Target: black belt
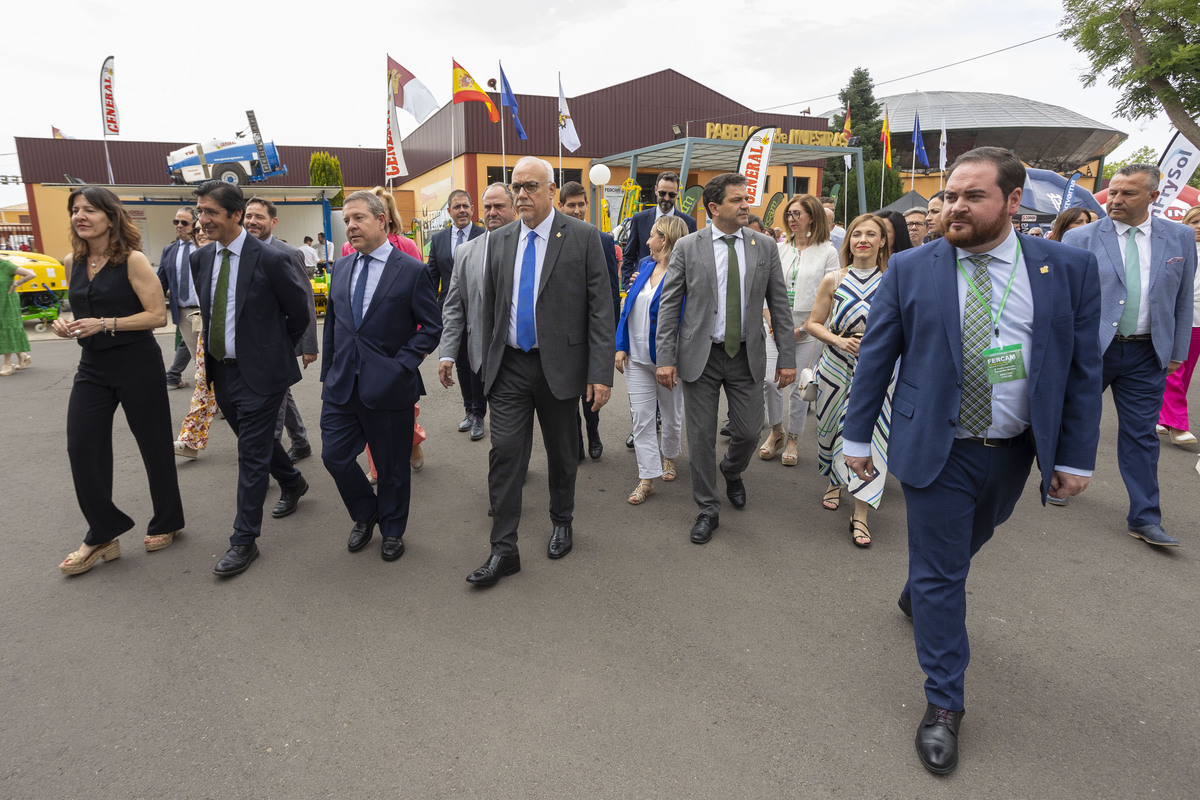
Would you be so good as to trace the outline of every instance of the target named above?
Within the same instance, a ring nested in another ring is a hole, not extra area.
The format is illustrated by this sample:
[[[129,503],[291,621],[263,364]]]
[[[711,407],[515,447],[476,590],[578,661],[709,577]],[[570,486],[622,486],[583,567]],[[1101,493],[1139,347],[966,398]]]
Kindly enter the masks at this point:
[[[1128,336],[1118,334],[1114,336],[1116,340],[1124,342],[1151,341],[1152,339],[1152,334],[1136,334]]]
[[[981,444],[986,447],[992,447],[1005,448],[1023,445],[1032,441],[1032,437],[1031,430],[1028,428],[1021,433],[1013,437],[1006,438],[984,437],[964,437],[962,441],[967,441]]]
[[[225,365],[237,365],[237,358],[226,358],[218,360]]]
[[[508,346],[506,345],[507,349],[521,355],[539,355],[540,349],[536,347],[526,351],[521,348]]]

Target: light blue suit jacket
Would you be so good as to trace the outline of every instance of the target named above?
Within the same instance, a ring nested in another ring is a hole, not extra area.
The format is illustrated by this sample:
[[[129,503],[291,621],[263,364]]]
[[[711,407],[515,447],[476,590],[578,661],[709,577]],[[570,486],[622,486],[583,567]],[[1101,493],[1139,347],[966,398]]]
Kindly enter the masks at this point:
[[[947,462],[956,432],[963,376],[961,319],[954,247],[943,239],[893,255],[873,299],[854,377],[844,430],[846,441],[870,442],[898,357],[901,361],[893,397],[887,467],[903,482],[921,489],[933,483]],[[1093,469],[1099,436],[1102,364],[1095,331],[1099,322],[1100,296],[1094,255],[1055,242],[1019,235],[1033,298],[1032,347],[1027,357],[1031,426],[1042,476],[1042,491],[1044,499],[1056,464],[1079,469]]]
[[[1149,289],[1141,300],[1149,303],[1152,342],[1161,367],[1165,368],[1170,361],[1185,362],[1190,344],[1194,294],[1193,283],[1196,266],[1195,234],[1190,227],[1158,217],[1151,224],[1151,259]],[[1113,221],[1107,217],[1069,232],[1064,237],[1063,243],[1091,251],[1097,258],[1102,299],[1099,327],[1100,351],[1104,353],[1114,338],[1127,294],[1123,256],[1124,243],[1119,240]]]

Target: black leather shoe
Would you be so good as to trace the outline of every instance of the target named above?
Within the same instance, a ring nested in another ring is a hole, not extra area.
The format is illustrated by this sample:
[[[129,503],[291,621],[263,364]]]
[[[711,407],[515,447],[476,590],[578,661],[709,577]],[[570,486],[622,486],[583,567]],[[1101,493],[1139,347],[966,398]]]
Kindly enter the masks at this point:
[[[911,598],[902,594],[898,599],[897,604],[901,611],[911,620],[913,615],[912,610]]]
[[[740,509],[745,507],[747,501],[744,481],[740,478],[736,479],[730,479],[726,478],[727,490],[727,496],[731,504],[736,508]]]
[[[225,577],[236,575],[244,572],[259,555],[259,551],[255,543],[231,546],[226,553],[218,562],[213,570],[214,574]]]
[[[312,450],[311,445],[307,445],[301,446],[293,445],[287,454],[293,464],[312,455]]]
[[[383,560],[389,562],[397,560],[405,553],[405,546],[401,537],[384,537],[381,549],[381,555]]]
[[[593,460],[597,460],[600,459],[603,452],[603,443],[597,438],[595,439],[589,440],[588,453],[589,457]]]
[[[462,421],[458,425],[458,432],[466,432],[470,430],[473,422],[473,418],[471,414],[467,413]]]
[[[483,438],[485,433],[482,417],[476,415],[473,419],[469,435],[471,441],[477,441]]]
[[[363,549],[371,539],[378,520],[378,514],[374,513],[368,519],[356,521],[353,527],[348,540],[347,547],[350,552],[357,552]]]
[[[571,551],[573,546],[572,533],[572,527],[569,525],[554,525],[552,535],[548,544],[548,555],[550,559],[560,559],[566,555]]]
[[[627,448],[632,449],[635,447],[634,434],[631,432],[628,436],[625,443]]]
[[[695,524],[691,530],[690,537],[692,542],[698,544],[706,544],[712,537],[713,532],[719,527],[719,515],[715,515],[699,514]]]
[[[510,556],[490,556],[486,563],[466,577],[467,582],[477,586],[492,586],[502,578],[519,572],[521,568],[519,554],[514,554]]]
[[[964,711],[950,711],[929,703],[915,739],[916,748],[923,766],[928,770],[937,774],[945,774],[954,770],[958,762],[958,731]]]
[[[289,515],[295,512],[300,497],[307,493],[309,486],[306,480],[301,476],[299,483],[291,490],[283,490],[280,498],[273,508],[271,514],[273,518],[281,518]]]
[[[732,437],[732,432],[729,426],[728,420],[727,419],[720,429],[719,434],[724,437]]]

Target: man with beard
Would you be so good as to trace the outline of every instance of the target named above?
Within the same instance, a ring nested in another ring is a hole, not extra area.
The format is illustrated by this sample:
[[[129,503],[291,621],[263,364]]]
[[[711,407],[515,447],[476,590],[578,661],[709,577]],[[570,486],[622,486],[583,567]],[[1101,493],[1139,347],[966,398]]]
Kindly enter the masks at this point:
[[[621,268],[621,285],[627,287],[639,263],[650,254],[647,242],[653,225],[660,216],[676,215],[684,221],[690,233],[695,232],[697,228],[695,219],[677,210],[675,206],[680,187],[680,178],[675,172],[662,172],[656,177],[655,188],[656,207],[634,214],[631,220],[630,234],[624,249]]]
[[[1007,150],[985,146],[960,155],[951,169],[945,194],[944,239],[894,255],[873,299],[843,431],[845,464],[864,480],[875,474],[869,445],[898,357],[900,362],[892,403],[888,466],[901,482],[906,500],[910,573],[898,605],[912,619],[918,660],[926,674],[927,707],[915,739],[921,763],[933,773],[949,773],[958,763],[958,732],[964,706],[964,676],[969,657],[965,583],[972,557],[1011,514],[1025,486],[1035,454],[1041,467],[1040,498],[1076,495],[1086,488],[1095,460],[1101,407],[1101,361],[1096,331],[1100,316],[1100,288],[1095,257],[1085,251],[1014,233],[1008,221],[1020,205],[1025,167]]]

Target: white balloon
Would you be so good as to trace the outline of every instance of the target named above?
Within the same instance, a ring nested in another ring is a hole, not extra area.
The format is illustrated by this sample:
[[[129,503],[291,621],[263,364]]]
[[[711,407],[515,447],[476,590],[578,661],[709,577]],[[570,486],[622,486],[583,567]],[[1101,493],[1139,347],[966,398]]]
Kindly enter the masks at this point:
[[[611,177],[611,171],[605,164],[595,164],[589,171],[589,178],[592,184],[597,185],[606,185]]]

